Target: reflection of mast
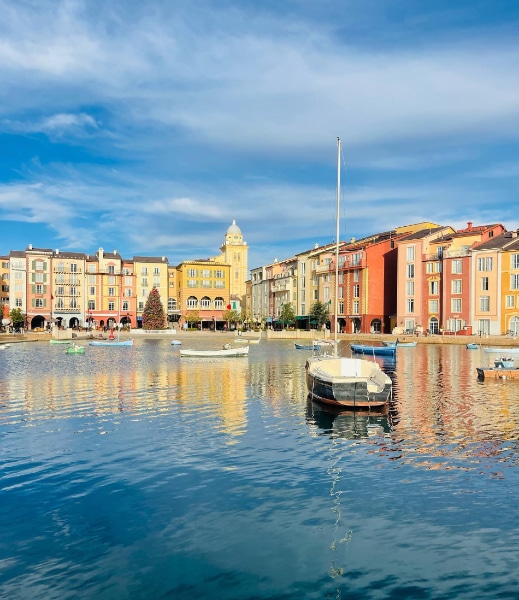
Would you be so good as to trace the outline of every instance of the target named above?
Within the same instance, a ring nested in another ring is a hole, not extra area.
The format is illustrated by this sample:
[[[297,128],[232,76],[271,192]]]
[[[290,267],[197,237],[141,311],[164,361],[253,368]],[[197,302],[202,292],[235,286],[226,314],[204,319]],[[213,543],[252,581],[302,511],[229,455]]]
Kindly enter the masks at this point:
[[[343,491],[337,488],[342,470],[339,464],[342,458],[341,445],[333,438],[331,449],[332,464],[326,472],[332,476],[332,485],[330,491],[330,495],[332,498],[332,510],[335,514],[336,518],[334,526],[334,538],[330,546],[331,552],[336,552],[340,545],[349,542],[352,536],[352,531],[348,530],[346,534],[341,536],[342,518],[340,497]],[[336,560],[334,557],[331,564],[329,573],[333,579],[342,575],[344,571],[344,567],[336,565]]]

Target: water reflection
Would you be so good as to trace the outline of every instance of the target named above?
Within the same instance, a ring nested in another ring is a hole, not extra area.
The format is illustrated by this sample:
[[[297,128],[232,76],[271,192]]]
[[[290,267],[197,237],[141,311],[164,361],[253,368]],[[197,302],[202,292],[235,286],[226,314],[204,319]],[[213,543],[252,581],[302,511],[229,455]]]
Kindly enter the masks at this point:
[[[306,416],[307,422],[322,430],[318,435],[329,435],[353,440],[358,439],[389,435],[392,430],[392,414],[387,409],[384,414],[379,411],[349,411],[335,407],[323,405],[315,402],[308,395],[307,400]]]

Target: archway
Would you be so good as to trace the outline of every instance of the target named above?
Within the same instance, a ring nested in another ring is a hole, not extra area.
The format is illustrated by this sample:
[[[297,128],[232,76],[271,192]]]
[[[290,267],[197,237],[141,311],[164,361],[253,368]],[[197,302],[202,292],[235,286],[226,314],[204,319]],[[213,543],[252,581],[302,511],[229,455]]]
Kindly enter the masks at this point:
[[[377,318],[371,321],[370,328],[370,332],[373,333],[381,333],[381,320]]]
[[[509,328],[512,334],[515,335],[519,335],[519,317],[515,316],[512,316],[509,322]]]
[[[32,330],[40,328],[43,328],[45,323],[45,319],[42,315],[38,315],[34,317],[33,317],[30,322],[30,329]]]

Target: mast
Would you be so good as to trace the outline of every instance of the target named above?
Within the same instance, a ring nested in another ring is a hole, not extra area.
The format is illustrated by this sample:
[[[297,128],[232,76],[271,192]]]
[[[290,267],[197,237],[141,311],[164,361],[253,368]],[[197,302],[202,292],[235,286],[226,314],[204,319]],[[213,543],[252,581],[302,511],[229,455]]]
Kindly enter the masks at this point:
[[[339,259],[339,246],[340,224],[340,178],[341,170],[340,166],[341,152],[341,141],[339,137],[337,139],[337,186],[336,209],[336,237],[335,260],[335,278],[334,301],[334,354],[337,355],[338,335],[337,328],[338,330],[338,281]]]

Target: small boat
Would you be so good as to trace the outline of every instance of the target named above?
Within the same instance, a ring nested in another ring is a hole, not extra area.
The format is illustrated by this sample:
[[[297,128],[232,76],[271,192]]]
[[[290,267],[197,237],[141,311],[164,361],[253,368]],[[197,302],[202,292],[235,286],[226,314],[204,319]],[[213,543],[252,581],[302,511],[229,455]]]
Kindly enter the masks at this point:
[[[319,346],[316,344],[313,345],[303,344],[294,343],[295,347],[295,349],[302,350],[318,350],[320,346]]]
[[[118,346],[133,346],[133,339],[129,339],[124,341],[108,340],[100,340],[90,341],[88,345],[95,346],[111,346],[109,347]]]
[[[63,339],[64,340],[58,339],[52,339],[48,342],[52,345],[70,345],[72,342],[72,340],[68,339],[67,340]]]
[[[206,350],[186,349],[180,349],[180,357],[236,357],[247,356],[249,353],[249,345],[238,347],[233,347],[229,344],[225,344],[223,348],[219,349]]]
[[[176,339],[171,341],[171,345],[181,345],[181,341]]]
[[[390,341],[382,341],[382,345],[389,347],[396,347],[394,346],[403,347],[416,347],[418,342],[414,341],[408,342],[404,341],[404,342],[398,340],[394,342]]]
[[[235,343],[258,344],[260,343],[260,338],[249,338],[243,337],[239,336],[241,337],[236,337],[234,340]]]
[[[492,347],[486,347],[485,346],[484,351],[488,353],[497,353],[503,355],[507,355],[511,353],[519,353],[519,347],[504,348]]]
[[[498,359],[494,360],[494,364],[495,368],[512,368],[515,366],[514,363],[514,359],[510,357],[503,357]]]
[[[480,346],[478,344],[474,343],[468,343],[467,345],[466,343],[466,348],[471,350],[478,349]]]
[[[392,391],[392,380],[380,367],[375,360],[371,361],[359,358],[338,356],[338,327],[335,327],[331,354],[318,354],[307,358],[305,366],[307,388],[311,399],[319,402],[353,410],[362,409],[385,409],[389,402]],[[340,232],[339,226],[340,208],[340,180],[341,158],[341,142],[338,137],[337,152],[337,188],[336,211],[335,260],[335,301],[334,314],[338,314],[338,276]],[[381,346],[386,352],[394,356],[396,349]]]
[[[4,350],[6,349],[11,345],[7,343],[3,343],[1,344],[0,345],[0,350]]]
[[[81,345],[75,344],[71,344],[66,350],[67,355],[68,354],[84,354],[85,352],[85,347]]]
[[[396,352],[397,345],[391,346],[374,346],[358,344],[350,344],[352,351],[358,354],[378,355],[387,356],[395,356]]]
[[[496,379],[500,380],[513,379],[519,379],[519,367],[505,368],[507,367],[481,367],[476,369],[478,378],[478,380],[483,381],[489,379]]]

